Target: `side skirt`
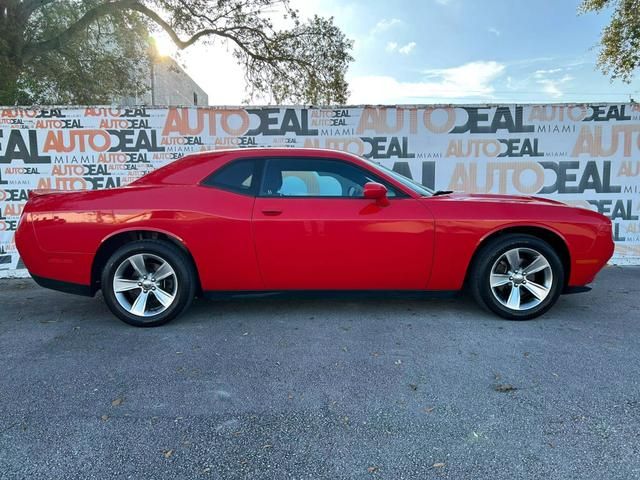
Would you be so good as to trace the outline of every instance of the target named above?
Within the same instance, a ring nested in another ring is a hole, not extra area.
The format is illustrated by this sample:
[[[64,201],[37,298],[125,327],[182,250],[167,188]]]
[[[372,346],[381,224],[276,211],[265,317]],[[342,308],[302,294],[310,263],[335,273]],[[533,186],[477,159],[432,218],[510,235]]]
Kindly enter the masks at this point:
[[[356,290],[289,290],[285,291],[203,291],[203,297],[214,300],[220,300],[240,298],[274,298],[272,297],[291,299],[324,299],[328,298],[339,299],[378,299],[383,298],[430,299],[453,298],[461,292],[459,291],[450,291],[392,290],[366,290],[368,291]]]

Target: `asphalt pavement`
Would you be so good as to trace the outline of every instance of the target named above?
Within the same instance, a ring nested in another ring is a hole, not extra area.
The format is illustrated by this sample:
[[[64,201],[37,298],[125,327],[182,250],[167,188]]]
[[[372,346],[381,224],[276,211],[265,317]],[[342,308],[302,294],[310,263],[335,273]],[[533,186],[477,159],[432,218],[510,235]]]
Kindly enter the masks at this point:
[[[466,297],[441,300],[382,296],[366,298],[269,298],[216,301],[198,300],[184,316],[163,327],[145,330],[128,326],[111,315],[101,298],[84,298],[42,289],[29,280],[0,280],[0,479],[432,479],[640,479],[640,267],[608,267],[600,274],[591,293],[563,296],[549,313],[531,322],[510,322],[485,313]]]

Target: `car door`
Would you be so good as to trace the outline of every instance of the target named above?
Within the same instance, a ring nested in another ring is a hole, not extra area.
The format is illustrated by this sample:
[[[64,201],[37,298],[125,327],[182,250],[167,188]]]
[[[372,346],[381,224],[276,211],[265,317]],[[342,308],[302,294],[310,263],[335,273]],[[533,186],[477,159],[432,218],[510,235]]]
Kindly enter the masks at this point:
[[[284,157],[265,160],[262,180],[254,206],[252,221],[258,264],[266,288],[272,290],[315,290],[424,289],[429,277],[433,250],[434,222],[429,210],[419,201],[387,183],[389,204],[384,206],[363,197],[364,184],[370,181],[385,182],[370,171],[352,163],[337,159]]]

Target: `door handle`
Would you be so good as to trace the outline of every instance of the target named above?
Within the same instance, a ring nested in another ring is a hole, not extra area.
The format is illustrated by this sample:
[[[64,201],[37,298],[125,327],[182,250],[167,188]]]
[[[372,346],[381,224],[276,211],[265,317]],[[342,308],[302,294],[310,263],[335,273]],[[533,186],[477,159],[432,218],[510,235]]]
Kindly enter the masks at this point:
[[[277,216],[281,214],[282,212],[281,210],[271,209],[265,209],[261,211],[263,212],[262,213],[267,216]]]

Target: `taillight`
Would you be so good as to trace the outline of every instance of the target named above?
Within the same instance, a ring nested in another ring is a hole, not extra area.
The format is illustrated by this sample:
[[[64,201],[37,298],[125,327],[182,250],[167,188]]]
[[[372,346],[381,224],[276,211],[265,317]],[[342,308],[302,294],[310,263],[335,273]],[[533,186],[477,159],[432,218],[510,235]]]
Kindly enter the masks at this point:
[[[598,231],[602,233],[612,231],[612,222],[609,218],[605,217],[607,221],[603,221],[600,225],[599,224]]]
[[[607,217],[604,217],[602,222],[598,227],[598,235],[607,235],[611,237],[611,238],[615,240],[615,236],[614,234],[612,221]]]
[[[25,211],[24,209],[23,209],[20,215],[16,228],[16,230],[20,228],[21,224],[22,223],[25,216],[26,216]]]
[[[31,195],[29,195],[29,198],[23,207],[21,212],[19,218],[16,228],[16,230],[19,228],[27,214],[28,208],[31,201]]]

